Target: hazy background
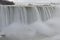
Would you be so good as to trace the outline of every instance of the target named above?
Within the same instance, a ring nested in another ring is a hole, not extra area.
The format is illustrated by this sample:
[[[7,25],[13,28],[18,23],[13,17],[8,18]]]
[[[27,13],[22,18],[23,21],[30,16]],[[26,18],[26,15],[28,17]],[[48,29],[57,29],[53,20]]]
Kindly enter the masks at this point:
[[[56,3],[60,3],[60,0],[11,0],[9,1],[21,2],[33,2],[44,3],[50,3],[51,2]]]

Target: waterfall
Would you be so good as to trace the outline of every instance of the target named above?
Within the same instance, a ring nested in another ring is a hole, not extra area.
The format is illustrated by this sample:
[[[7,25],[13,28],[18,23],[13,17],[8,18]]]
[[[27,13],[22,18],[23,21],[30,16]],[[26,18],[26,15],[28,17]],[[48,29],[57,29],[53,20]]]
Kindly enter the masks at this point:
[[[60,5],[56,5],[56,6],[55,10],[56,8],[55,12],[54,17],[60,17]]]
[[[41,21],[45,21],[52,17],[53,17],[54,12],[55,8],[51,6],[32,6],[34,7],[30,6],[32,7],[26,6],[5,6],[1,5],[0,8],[0,27],[8,26],[10,24],[14,22],[20,21],[21,23],[26,24],[30,24],[35,22],[36,21],[40,20]]]

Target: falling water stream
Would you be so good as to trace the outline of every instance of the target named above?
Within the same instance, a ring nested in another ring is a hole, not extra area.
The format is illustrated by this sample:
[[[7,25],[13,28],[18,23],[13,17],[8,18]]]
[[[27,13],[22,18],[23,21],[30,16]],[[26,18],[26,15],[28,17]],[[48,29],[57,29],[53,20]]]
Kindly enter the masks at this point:
[[[32,24],[37,21],[41,21],[44,22],[51,18],[51,16],[52,18],[55,12],[55,7],[49,6],[31,6],[33,7],[25,6],[20,7],[22,6],[0,6],[0,29],[2,29],[4,27],[8,26],[14,22],[20,22],[22,24],[28,24],[26,25],[31,24]]]
[[[47,7],[49,6],[45,7],[26,7],[14,6],[0,6],[0,17],[1,15],[0,20],[0,26],[4,26],[3,27],[8,25],[11,24],[11,23],[16,21],[20,21],[21,23],[30,24],[38,20],[42,20],[43,21],[47,20],[51,17],[52,17],[54,13],[52,12],[55,10],[54,7]]]

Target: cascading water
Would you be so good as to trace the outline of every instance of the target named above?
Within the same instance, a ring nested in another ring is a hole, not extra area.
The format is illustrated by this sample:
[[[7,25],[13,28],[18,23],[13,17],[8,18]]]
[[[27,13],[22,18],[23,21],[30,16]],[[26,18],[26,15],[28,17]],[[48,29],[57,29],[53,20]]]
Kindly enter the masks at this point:
[[[22,23],[27,23],[25,24],[36,22],[34,21],[41,20],[43,21],[49,19],[52,15],[52,13],[54,10],[52,7],[26,7],[14,6],[0,6],[0,12],[1,10],[0,15],[1,17],[0,18],[1,22],[0,20],[0,26],[5,26],[10,24],[15,21],[20,21]],[[52,9],[53,11],[51,11]],[[51,9],[51,10],[50,11],[50,9]]]
[[[32,24],[33,25],[36,22],[36,25],[38,26],[37,24],[40,24],[41,20],[43,22],[51,18],[52,17],[54,16],[52,14],[54,14],[54,10],[55,10],[55,8],[51,6],[31,6],[30,8],[29,6],[4,6],[2,5],[0,6],[0,25],[2,29],[2,27],[8,26],[14,22],[20,22],[21,24],[27,24],[28,25],[28,24]],[[15,30],[15,28],[14,29],[12,28],[12,30]],[[48,30],[50,30],[49,28]],[[39,22],[39,23],[38,22]],[[16,25],[17,25],[17,24]],[[14,25],[13,25],[14,26]],[[40,25],[39,26],[40,26]],[[17,26],[16,26],[17,27]],[[23,26],[22,27],[23,27]],[[28,26],[27,26],[28,27]],[[18,28],[19,28],[19,27]],[[46,30],[46,29],[45,29]],[[7,31],[8,32],[8,31]],[[18,32],[17,33],[18,33]]]

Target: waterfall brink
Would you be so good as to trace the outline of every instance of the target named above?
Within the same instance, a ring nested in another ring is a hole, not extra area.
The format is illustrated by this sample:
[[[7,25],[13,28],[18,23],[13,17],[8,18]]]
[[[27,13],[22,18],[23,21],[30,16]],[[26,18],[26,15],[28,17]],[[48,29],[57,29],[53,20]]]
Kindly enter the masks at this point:
[[[49,19],[49,18],[53,16],[52,14],[54,14],[54,9],[55,11],[54,7],[50,6],[32,6],[34,7],[30,6],[32,7],[26,6],[5,6],[1,5],[0,8],[0,27],[8,26],[10,24],[14,22],[20,21],[21,23],[26,24],[30,24],[35,22],[36,21],[40,20],[41,21],[45,21]]]

